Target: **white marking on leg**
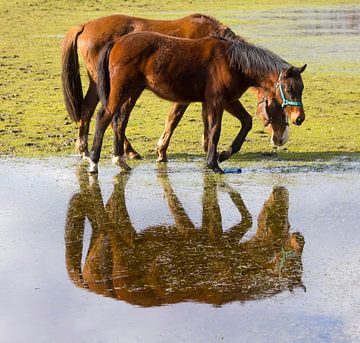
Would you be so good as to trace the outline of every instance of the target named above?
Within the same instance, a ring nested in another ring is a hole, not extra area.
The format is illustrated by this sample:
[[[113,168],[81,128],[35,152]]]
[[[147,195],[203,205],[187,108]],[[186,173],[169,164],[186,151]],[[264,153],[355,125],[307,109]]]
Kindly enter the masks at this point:
[[[98,167],[97,163],[94,163],[90,158],[89,162],[90,164],[89,169],[89,173],[97,173],[98,171]]]
[[[120,166],[120,157],[119,156],[115,156],[112,158],[112,162],[115,166],[116,165]]]

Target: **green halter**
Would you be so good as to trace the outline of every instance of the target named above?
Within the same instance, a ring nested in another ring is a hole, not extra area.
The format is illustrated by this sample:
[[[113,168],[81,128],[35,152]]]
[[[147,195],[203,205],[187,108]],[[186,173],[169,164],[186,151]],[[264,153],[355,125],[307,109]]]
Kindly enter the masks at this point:
[[[276,85],[275,92],[279,87],[280,94],[283,102],[282,102],[281,106],[283,109],[287,106],[298,106],[302,107],[303,106],[302,102],[298,102],[292,101],[287,100],[284,94],[281,83],[280,82],[281,75],[280,73],[279,79]]]

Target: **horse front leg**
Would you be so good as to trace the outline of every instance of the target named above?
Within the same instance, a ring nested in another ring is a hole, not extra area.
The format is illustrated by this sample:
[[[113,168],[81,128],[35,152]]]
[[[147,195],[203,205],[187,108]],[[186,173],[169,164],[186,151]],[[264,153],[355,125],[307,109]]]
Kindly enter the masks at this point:
[[[88,143],[88,138],[90,123],[92,117],[99,100],[95,82],[90,79],[89,87],[87,93],[81,106],[81,117],[79,125],[78,133],[78,137],[76,143],[76,151],[85,159],[89,158]]]
[[[137,100],[141,94],[142,90],[140,92],[130,97],[130,99],[123,105],[120,112],[129,117],[132,110],[135,105]],[[126,156],[130,159],[141,159],[141,155],[134,149],[125,135],[124,138],[124,152]],[[116,157],[115,151],[114,149],[114,154]]]
[[[209,139],[209,126],[206,109],[206,104],[204,103],[202,103],[202,111],[203,129],[203,133],[202,144],[204,151],[205,152],[207,153],[208,151]]]
[[[172,107],[167,116],[165,124],[165,128],[157,144],[156,150],[158,157],[156,162],[167,162],[167,157],[166,152],[172,135],[174,131],[181,119],[189,104],[184,105],[184,104],[173,103]]]
[[[252,127],[252,118],[246,110],[239,101],[235,101],[226,105],[225,110],[240,120],[242,126],[238,134],[227,151],[223,151],[219,154],[218,158],[219,162],[221,162],[229,158],[235,153],[239,151],[248,133]]]
[[[220,136],[221,130],[221,124],[223,112],[224,108],[223,101],[212,99],[206,102],[206,107],[207,117],[209,125],[209,146],[207,156],[207,166],[212,169],[216,173],[225,173],[218,165],[217,156],[217,147]]]

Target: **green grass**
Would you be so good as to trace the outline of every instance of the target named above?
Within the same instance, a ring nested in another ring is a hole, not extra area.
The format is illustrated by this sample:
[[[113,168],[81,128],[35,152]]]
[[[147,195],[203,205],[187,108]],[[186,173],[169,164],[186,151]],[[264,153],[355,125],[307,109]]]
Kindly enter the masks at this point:
[[[71,122],[64,107],[60,81],[60,47],[63,36],[71,26],[103,16],[118,13],[148,17],[172,19],[196,12],[208,14],[216,17],[253,42],[262,44],[288,60],[299,65],[306,61],[309,65],[303,76],[305,87],[303,97],[306,113],[306,120],[301,127],[291,127],[289,141],[285,149],[278,150],[276,156],[284,160],[310,160],[319,158],[328,159],[341,155],[359,157],[360,145],[360,61],[358,56],[347,60],[342,58],[341,51],[333,58],[327,54],[322,58],[302,54],[302,50],[297,48],[297,44],[311,47],[321,43],[326,48],[337,42],[337,37],[329,36],[289,37],[285,40],[277,34],[287,27],[276,15],[294,9],[352,8],[354,3],[349,1],[326,1],[322,0],[308,1],[205,1],[198,0],[184,1],[145,1],[141,0],[115,1],[8,1],[0,0],[0,35],[1,39],[0,58],[0,156],[19,156],[28,157],[51,156],[65,156],[74,153],[74,145],[77,134],[77,125]],[[156,143],[162,131],[166,114],[170,107],[169,103],[148,92],[144,92],[131,115],[127,135],[137,150],[144,156],[153,157]],[[191,104],[174,135],[169,148],[169,156],[203,156],[201,144],[202,128],[199,104]],[[273,150],[268,136],[258,118],[254,117],[254,126],[243,147],[239,158],[251,160],[261,159],[261,152]],[[239,129],[239,123],[225,113],[219,150],[227,147]],[[255,113],[255,97],[250,93],[243,96],[242,101],[250,113]],[[112,133],[108,130],[104,143],[103,156],[111,155]],[[344,44],[360,43],[358,36],[339,36],[339,40]],[[265,21],[257,13],[265,14],[269,12],[274,13],[274,19]],[[295,56],[295,60],[287,59],[288,55]],[[268,34],[273,29],[274,35]]]

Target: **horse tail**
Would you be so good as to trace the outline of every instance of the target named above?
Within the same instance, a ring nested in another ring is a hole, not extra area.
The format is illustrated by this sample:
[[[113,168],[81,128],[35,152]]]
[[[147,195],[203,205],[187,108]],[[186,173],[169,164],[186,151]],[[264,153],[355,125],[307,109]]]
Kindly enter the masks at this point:
[[[61,75],[62,81],[62,88],[65,104],[70,117],[74,121],[79,122],[81,118],[81,107],[83,100],[83,96],[82,85],[80,75],[80,70],[77,49],[77,39],[84,29],[84,25],[80,25],[69,30],[64,39],[62,47],[62,71]]]
[[[110,92],[110,78],[108,65],[109,63],[109,56],[112,48],[115,42],[110,40],[104,47],[101,52],[99,57],[97,75],[98,73],[97,88],[98,94],[101,101],[104,106],[106,106],[107,102]]]

